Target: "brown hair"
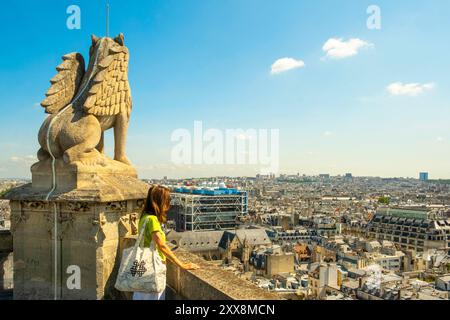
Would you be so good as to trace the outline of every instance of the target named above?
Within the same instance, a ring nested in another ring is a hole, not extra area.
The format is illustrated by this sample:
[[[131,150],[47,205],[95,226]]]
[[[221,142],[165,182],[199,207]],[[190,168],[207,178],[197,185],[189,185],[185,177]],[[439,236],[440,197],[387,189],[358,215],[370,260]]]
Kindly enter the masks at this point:
[[[167,220],[167,212],[170,207],[171,194],[170,190],[166,187],[155,185],[150,187],[143,211],[143,214],[155,215],[161,223],[165,223]]]

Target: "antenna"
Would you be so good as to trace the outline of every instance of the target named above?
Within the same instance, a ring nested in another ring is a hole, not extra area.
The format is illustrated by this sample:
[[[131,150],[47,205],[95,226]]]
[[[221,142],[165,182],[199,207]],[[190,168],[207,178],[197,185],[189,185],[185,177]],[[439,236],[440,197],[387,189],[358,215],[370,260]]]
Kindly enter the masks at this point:
[[[106,7],[106,37],[109,37],[109,8],[110,10],[109,2],[107,2]]]

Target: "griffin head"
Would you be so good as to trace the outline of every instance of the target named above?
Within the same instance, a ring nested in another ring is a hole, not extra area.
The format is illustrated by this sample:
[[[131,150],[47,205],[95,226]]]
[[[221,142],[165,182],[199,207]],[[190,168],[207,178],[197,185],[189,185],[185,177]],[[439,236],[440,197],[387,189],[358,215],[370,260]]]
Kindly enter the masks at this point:
[[[89,114],[93,114],[98,116],[113,115],[123,112],[129,114],[131,110],[131,99],[130,90],[128,82],[128,66],[129,54],[127,49],[124,44],[124,36],[121,32],[117,37],[113,38],[104,37],[100,38],[94,35],[91,38],[92,42],[89,53],[90,57],[87,71],[85,71],[85,64],[82,55],[78,53],[72,53],[64,56],[62,64],[57,67],[58,74],[51,81],[52,85],[46,94],[46,99],[40,104],[45,108],[47,113],[53,114],[57,113],[76,99],[83,105],[83,110]]]
[[[84,111],[89,114],[93,114],[99,116],[112,116],[123,112],[129,115],[131,111],[131,99],[130,90],[128,82],[128,67],[129,55],[128,50],[124,44],[124,35],[120,33],[116,38],[99,38],[94,35],[92,37],[92,44],[90,50],[90,61],[88,69],[89,78],[92,78],[92,83],[88,92],[87,98],[84,104]]]

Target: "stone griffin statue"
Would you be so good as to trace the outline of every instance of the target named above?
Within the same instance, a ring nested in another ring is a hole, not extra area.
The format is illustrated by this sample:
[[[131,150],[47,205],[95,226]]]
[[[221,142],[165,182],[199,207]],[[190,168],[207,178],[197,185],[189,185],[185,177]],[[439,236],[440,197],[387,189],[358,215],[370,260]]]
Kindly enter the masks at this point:
[[[41,104],[49,115],[44,122],[39,132],[38,138],[41,148],[38,152],[39,161],[62,159],[67,164],[81,163],[85,165],[105,165],[106,158],[103,154],[104,150],[104,132],[114,127],[115,153],[113,159],[127,165],[131,165],[125,153],[127,132],[132,106],[131,92],[128,80],[128,71],[129,51],[124,45],[124,36],[120,34],[115,38],[99,38],[93,35],[89,54],[90,58],[87,70],[82,55],[78,53],[71,53],[63,56],[63,62],[56,68],[58,72],[56,76],[50,80],[51,86],[46,94],[46,98]]]

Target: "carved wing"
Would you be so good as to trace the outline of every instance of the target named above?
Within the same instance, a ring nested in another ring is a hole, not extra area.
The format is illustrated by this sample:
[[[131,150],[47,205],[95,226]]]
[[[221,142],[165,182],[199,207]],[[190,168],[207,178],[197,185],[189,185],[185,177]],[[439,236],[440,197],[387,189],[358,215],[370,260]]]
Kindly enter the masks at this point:
[[[123,46],[114,46],[109,49],[109,55],[100,62],[98,66],[100,70],[93,79],[93,84],[84,105],[84,110],[89,114],[100,116],[112,116],[122,113],[130,116],[132,105],[131,92],[128,80],[128,66],[129,56],[128,49]]]
[[[83,56],[78,53],[71,53],[62,57],[63,61],[56,69],[59,73],[50,80],[51,86],[46,94],[46,98],[40,105],[46,109],[46,113],[51,114],[56,113],[66,106],[71,102],[78,90],[81,81],[85,72],[85,64]]]

